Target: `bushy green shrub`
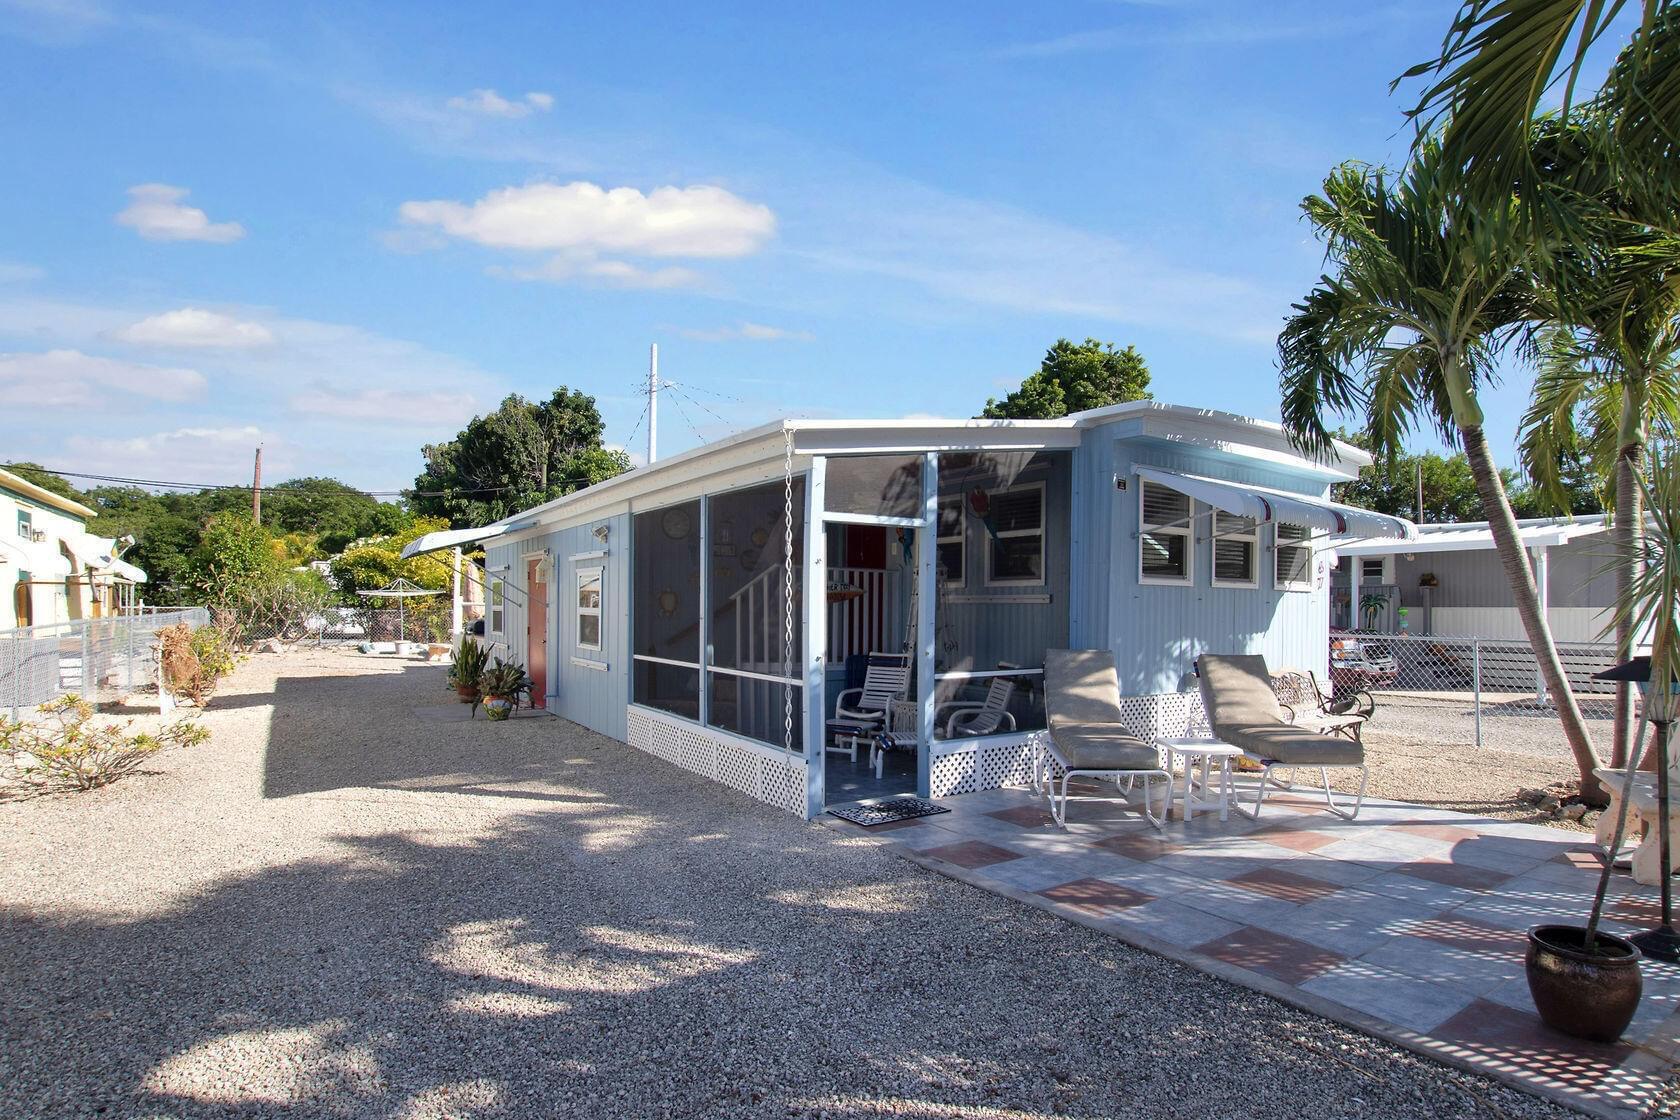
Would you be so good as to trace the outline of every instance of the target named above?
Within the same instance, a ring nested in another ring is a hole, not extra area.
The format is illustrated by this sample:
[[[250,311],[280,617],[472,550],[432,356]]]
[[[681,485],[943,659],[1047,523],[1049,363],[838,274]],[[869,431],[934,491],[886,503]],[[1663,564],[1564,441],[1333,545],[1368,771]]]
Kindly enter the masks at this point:
[[[236,667],[238,657],[233,641],[227,633],[217,626],[209,625],[193,630],[190,636],[190,646],[198,660],[201,671],[210,678],[224,677]]]
[[[37,720],[29,722],[0,719],[0,783],[25,792],[49,792],[59,790],[86,790],[101,787],[137,769],[146,759],[166,747],[196,745],[208,738],[209,733],[196,719],[184,718],[155,733],[129,733],[133,721],[93,723],[93,706],[73,693],[39,707]]]

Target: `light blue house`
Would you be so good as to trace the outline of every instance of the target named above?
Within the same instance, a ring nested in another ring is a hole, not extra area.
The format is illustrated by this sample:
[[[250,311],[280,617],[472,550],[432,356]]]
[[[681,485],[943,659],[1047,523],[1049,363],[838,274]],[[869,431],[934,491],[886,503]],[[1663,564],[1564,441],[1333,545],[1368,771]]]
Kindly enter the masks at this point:
[[[829,804],[892,791],[942,797],[1024,779],[1029,732],[1043,727],[1042,667],[1046,648],[1109,648],[1116,654],[1125,714],[1140,734],[1183,734],[1199,714],[1191,664],[1201,651],[1264,653],[1271,665],[1326,672],[1329,602],[1328,551],[1340,537],[1411,536],[1409,522],[1330,503],[1328,486],[1355,477],[1370,457],[1343,444],[1324,462],[1301,457],[1274,423],[1155,402],[1134,402],[1050,421],[795,420],[773,423],[650,465],[488,526],[422,537],[409,554],[482,541],[490,585],[485,640],[527,664],[547,710],[792,812],[812,817]],[[878,780],[865,757],[832,752],[826,725],[838,695],[871,652],[909,653],[915,679],[894,713],[894,730],[914,748],[887,757]],[[949,719],[990,695],[1007,706],[993,734],[967,735]]]

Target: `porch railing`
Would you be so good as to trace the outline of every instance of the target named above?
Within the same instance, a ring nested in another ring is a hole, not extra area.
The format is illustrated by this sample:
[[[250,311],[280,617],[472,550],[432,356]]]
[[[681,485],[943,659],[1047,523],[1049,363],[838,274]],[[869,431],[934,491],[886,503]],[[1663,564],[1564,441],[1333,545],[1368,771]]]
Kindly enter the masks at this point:
[[[843,666],[847,657],[875,652],[898,652],[904,642],[907,630],[904,614],[904,580],[902,572],[879,569],[839,567],[830,570],[830,580],[836,584],[860,589],[861,595],[833,602],[829,606],[827,658],[830,664]]]

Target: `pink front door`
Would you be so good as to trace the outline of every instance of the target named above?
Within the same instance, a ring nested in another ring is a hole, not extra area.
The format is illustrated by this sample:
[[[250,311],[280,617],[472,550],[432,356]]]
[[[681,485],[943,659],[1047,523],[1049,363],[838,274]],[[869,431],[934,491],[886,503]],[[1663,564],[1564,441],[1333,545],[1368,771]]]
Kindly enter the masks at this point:
[[[533,683],[531,702],[532,708],[543,709],[546,704],[548,587],[543,581],[544,565],[540,559],[527,559],[527,671]]]

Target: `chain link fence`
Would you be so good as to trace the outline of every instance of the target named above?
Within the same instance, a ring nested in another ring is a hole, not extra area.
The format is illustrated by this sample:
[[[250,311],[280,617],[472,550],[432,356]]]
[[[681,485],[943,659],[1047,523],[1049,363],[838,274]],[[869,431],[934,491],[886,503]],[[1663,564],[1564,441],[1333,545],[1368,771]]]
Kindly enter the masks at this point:
[[[1415,742],[1459,746],[1467,743],[1525,754],[1552,755],[1569,750],[1555,709],[1527,642],[1469,637],[1402,635],[1369,631],[1333,632],[1329,668],[1333,692],[1366,691],[1378,704],[1371,729]],[[1558,647],[1570,685],[1595,740],[1607,740],[1613,720],[1614,685],[1591,678],[1616,662],[1615,647],[1608,643],[1564,643]]]
[[[247,650],[273,638],[288,647],[349,647],[389,645],[398,641],[416,644],[446,644],[450,642],[450,620],[447,602],[442,610],[417,610],[412,606],[400,611],[394,608],[325,607],[295,616],[254,616],[233,610],[217,609],[210,612],[213,623],[232,637],[236,647]]]
[[[118,616],[80,620],[0,631],[0,705],[16,720],[40,705],[72,692],[96,703],[110,703],[157,685],[157,631],[183,623],[196,628],[210,623],[210,613],[204,607],[138,608]]]

